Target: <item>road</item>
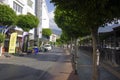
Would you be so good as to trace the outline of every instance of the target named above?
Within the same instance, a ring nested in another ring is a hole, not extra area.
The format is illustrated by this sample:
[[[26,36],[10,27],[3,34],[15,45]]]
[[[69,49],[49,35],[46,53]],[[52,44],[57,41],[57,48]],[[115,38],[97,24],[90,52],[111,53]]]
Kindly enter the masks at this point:
[[[68,69],[64,66],[69,66],[70,60],[69,61],[70,56],[64,53],[64,50],[59,48],[56,48],[52,50],[53,51],[42,53],[41,51],[39,54],[35,55],[36,54],[21,56],[13,56],[9,58],[4,58],[0,59],[0,80],[58,80],[58,77],[60,80],[68,80],[67,79],[68,78],[70,77],[65,75],[72,73],[71,72],[68,67]],[[60,79],[61,78],[62,78],[64,79]],[[59,75],[59,77],[57,76]],[[63,78],[66,78],[66,79],[65,79]]]

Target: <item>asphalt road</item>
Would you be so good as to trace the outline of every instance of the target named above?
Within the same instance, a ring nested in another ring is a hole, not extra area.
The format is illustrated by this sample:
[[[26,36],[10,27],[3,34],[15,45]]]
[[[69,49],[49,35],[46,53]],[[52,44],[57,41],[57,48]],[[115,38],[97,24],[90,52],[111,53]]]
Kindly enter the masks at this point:
[[[67,58],[70,56],[65,55],[63,49],[56,48],[52,50],[53,51],[42,53],[41,51],[39,54],[35,55],[36,54],[21,56],[13,56],[9,58],[4,58],[0,59],[0,80],[53,80],[52,77],[53,79],[55,74],[54,72],[61,69],[64,62],[67,62]]]

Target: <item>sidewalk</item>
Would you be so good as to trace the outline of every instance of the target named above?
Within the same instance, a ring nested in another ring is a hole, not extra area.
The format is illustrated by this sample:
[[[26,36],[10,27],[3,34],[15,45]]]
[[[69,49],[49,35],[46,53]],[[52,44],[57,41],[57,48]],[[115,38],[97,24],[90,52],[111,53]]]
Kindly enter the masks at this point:
[[[70,57],[70,53],[68,52],[68,50],[65,50],[65,54],[67,57],[66,57],[66,60],[64,62],[62,62],[63,63],[63,66],[59,68],[59,65],[58,67],[57,70],[55,68],[54,71],[56,71],[53,79],[50,80],[79,80],[79,76],[74,74],[73,68],[72,68],[71,57]],[[59,68],[59,69],[58,68]]]
[[[80,80],[92,80],[92,75],[93,77],[92,72],[92,59],[89,55],[90,53],[89,52],[87,53],[88,52],[80,49],[78,55],[79,57],[77,65],[78,63],[78,74],[80,78]],[[98,79],[99,80],[120,80],[118,76],[115,75],[104,67],[103,65],[100,65],[98,69],[99,74],[97,75],[99,76]]]

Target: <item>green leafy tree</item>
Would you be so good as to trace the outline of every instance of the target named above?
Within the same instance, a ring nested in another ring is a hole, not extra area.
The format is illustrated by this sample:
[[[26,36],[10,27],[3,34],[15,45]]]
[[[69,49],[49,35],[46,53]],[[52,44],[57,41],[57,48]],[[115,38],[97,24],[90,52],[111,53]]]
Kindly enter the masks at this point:
[[[51,29],[47,28],[43,28],[45,29],[42,29],[42,35],[48,38],[49,38],[52,33]]]
[[[6,27],[7,26],[8,27],[15,24],[17,19],[16,13],[15,13],[13,9],[8,6],[9,5],[0,4],[0,26],[5,26]]]
[[[56,39],[56,43],[59,47],[60,46],[62,45],[62,40],[59,38],[60,39]]]
[[[20,26],[23,30],[28,32],[30,29],[35,28],[37,27],[39,23],[39,19],[35,16],[29,13],[26,15],[19,15],[18,18],[17,23],[16,23],[19,28]],[[24,43],[23,48],[22,50],[26,52],[27,52],[28,48],[28,45],[29,35],[30,34],[26,35],[24,39],[25,39]]]
[[[33,28],[37,27],[39,23],[39,19],[35,16],[29,13],[26,15],[19,15],[18,17],[17,26],[21,27],[23,30],[28,31]]]
[[[0,4],[0,26],[6,27],[3,29],[7,29],[10,28],[11,25],[15,25],[17,18],[16,14],[13,9],[9,7],[9,6],[4,4]],[[0,33],[0,44],[4,42],[5,38],[5,35]],[[1,47],[3,45],[0,45],[0,49]],[[1,31],[4,32],[4,30]]]
[[[85,27],[89,29],[91,31],[93,43],[93,80],[97,80],[97,68],[96,59],[97,59],[96,55],[97,45],[98,47],[97,42],[97,35],[98,29],[100,26],[104,26],[109,23],[114,22],[112,21],[117,22],[119,18],[120,20],[120,5],[119,7],[120,3],[120,0],[99,0],[101,1],[95,0],[70,0],[72,1],[64,0],[51,0],[54,4],[62,10],[67,11],[67,12],[70,11],[78,17],[79,24],[81,28],[81,29]]]

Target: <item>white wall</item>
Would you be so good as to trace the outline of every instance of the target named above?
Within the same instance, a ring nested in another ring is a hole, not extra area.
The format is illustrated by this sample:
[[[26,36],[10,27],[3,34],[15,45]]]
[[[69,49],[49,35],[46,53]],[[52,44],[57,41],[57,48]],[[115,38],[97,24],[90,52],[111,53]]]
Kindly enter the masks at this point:
[[[46,2],[46,0],[42,0],[38,2],[42,2],[42,4],[43,5],[39,4],[41,8],[42,5],[42,8],[37,9],[41,11],[40,12],[38,11],[40,15],[37,15],[40,17],[38,17],[40,21],[40,22],[37,29],[38,34],[37,32],[39,38],[42,38],[42,28],[49,28],[49,20],[47,7]]]
[[[17,15],[22,14],[27,14],[28,12],[34,15],[35,15],[35,0],[0,0],[0,2],[1,2],[8,5],[15,11]],[[14,2],[20,6],[21,8],[22,6],[22,13],[18,12],[20,11],[15,10],[14,6],[13,5]],[[33,33],[33,35],[29,36],[32,38],[30,39],[34,39],[34,30],[32,28],[32,31],[29,31]],[[27,3],[27,1],[31,1],[32,3],[32,7],[30,7]]]
[[[49,20],[47,7],[46,2],[47,1],[43,0],[42,9],[42,28],[49,28]]]
[[[58,35],[52,34],[51,33],[50,40],[48,41],[55,42],[56,42],[57,36]]]
[[[0,0],[1,1],[6,4],[10,6],[13,10],[15,10],[15,11],[18,15],[21,14],[27,14],[29,12],[34,15],[35,15],[35,0],[30,0],[28,1],[32,1],[33,2],[33,6],[31,7],[28,6],[27,3],[28,0],[6,0]],[[17,3],[19,5],[23,8],[22,13],[20,13],[14,9],[13,6],[13,2]]]

